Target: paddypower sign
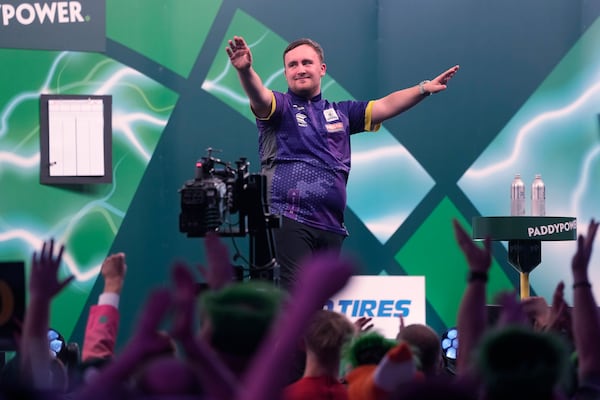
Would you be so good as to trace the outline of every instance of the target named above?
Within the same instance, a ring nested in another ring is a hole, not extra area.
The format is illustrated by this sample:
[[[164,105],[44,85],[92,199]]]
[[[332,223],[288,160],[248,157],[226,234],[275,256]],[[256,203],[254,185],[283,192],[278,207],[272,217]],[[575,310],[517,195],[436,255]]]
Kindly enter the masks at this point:
[[[571,217],[529,216],[512,216],[508,217],[474,217],[472,221],[473,225],[473,239],[483,239],[488,236],[493,240],[533,240],[552,241],[577,240],[577,220]]]
[[[106,29],[106,13],[105,0],[49,1],[32,2],[13,0],[0,0],[0,48],[12,48],[104,52],[106,41],[105,33]]]

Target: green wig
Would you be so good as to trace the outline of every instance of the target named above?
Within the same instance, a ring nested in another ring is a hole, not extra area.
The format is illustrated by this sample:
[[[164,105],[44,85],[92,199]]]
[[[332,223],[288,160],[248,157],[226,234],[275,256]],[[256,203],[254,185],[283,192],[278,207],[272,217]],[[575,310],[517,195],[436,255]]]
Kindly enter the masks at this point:
[[[270,283],[262,281],[249,281],[232,284],[218,291],[207,292],[201,298],[201,306],[205,312],[205,316],[210,322],[212,328],[211,339],[211,345],[220,352],[243,357],[251,356],[255,352],[277,316],[285,296],[283,291]]]
[[[378,364],[388,351],[397,345],[398,343],[394,340],[386,338],[378,332],[368,332],[355,337],[345,348],[343,354],[344,363],[347,364],[353,368],[363,365],[369,365]]]

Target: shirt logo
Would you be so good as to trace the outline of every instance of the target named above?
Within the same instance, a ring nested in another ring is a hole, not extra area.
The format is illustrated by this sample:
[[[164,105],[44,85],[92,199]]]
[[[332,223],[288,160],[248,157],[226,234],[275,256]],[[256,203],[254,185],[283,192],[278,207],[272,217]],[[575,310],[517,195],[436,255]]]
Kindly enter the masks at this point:
[[[336,112],[333,108],[328,108],[330,109],[325,109],[323,112],[325,118],[327,122],[330,122],[339,120],[339,118]]]
[[[337,132],[345,130],[342,122],[336,122],[338,123],[326,124],[325,126],[328,132]]]
[[[306,122],[307,116],[306,115],[301,113],[297,113],[296,116],[297,123],[299,127],[306,127],[308,126],[307,121]]]

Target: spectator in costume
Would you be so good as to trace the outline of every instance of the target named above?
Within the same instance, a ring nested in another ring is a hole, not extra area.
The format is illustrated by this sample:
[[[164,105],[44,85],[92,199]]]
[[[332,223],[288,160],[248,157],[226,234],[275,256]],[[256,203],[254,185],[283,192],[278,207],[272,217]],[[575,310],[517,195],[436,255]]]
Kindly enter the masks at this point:
[[[409,344],[405,342],[399,342],[386,338],[378,332],[370,332],[357,336],[345,350],[345,360],[349,365],[349,370],[345,376],[348,387],[349,400],[385,400],[402,385],[421,379],[421,375],[417,373],[417,366]]]

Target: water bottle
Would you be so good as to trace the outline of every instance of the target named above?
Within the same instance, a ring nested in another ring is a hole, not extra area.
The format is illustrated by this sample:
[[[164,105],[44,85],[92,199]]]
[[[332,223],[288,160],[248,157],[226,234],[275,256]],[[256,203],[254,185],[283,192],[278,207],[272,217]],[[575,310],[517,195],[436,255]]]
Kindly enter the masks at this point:
[[[516,174],[512,182],[511,187],[511,216],[524,216],[526,211],[525,206],[525,186],[520,174]]]
[[[540,174],[536,174],[531,186],[531,216],[545,216],[545,185],[542,179]]]

